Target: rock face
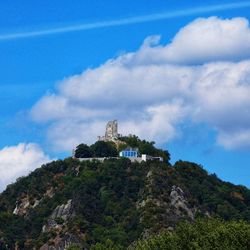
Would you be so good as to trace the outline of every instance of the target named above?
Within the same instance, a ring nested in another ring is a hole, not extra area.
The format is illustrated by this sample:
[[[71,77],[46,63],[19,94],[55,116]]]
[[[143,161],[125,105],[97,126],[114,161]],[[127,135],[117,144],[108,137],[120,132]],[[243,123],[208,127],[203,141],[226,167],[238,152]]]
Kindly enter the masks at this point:
[[[168,184],[168,177],[166,172],[162,169],[152,169],[148,171],[146,175],[144,187],[141,191],[141,195],[142,199],[138,200],[136,207],[140,214],[140,222],[145,228],[142,234],[142,238],[146,238],[150,235],[159,231],[159,228],[165,228],[172,231],[176,224],[181,220],[194,220],[195,214],[195,208],[189,205],[187,197],[188,197],[180,187],[174,185],[170,186]],[[159,227],[155,227],[151,225],[160,225]]]
[[[56,207],[51,216],[51,219],[55,219],[60,217],[64,219],[65,220],[67,220],[70,216],[71,218],[72,212],[73,214],[72,208],[73,208],[72,204],[72,200],[67,200],[69,201],[65,204],[63,204],[61,205]]]
[[[13,214],[22,216],[27,214],[27,211],[30,206],[29,196],[24,196],[17,201],[16,202],[16,206],[13,212]]]
[[[30,208],[34,208],[40,204],[40,202],[42,202],[45,197],[53,198],[54,194],[55,191],[53,187],[48,188],[42,198],[39,199],[32,196],[30,196],[27,194],[22,194],[18,199],[16,202],[16,206],[13,212],[13,214],[21,216],[26,216]]]
[[[55,188],[51,187],[47,189],[45,195],[43,196],[51,198],[55,195],[54,194],[55,190],[53,189]]]
[[[47,224],[43,226],[43,232],[46,232],[54,228],[60,229],[62,224],[65,222],[74,215],[72,200],[67,200],[69,201],[65,204],[60,205],[55,208],[47,222]],[[59,221],[56,219],[62,219],[62,222],[60,223],[56,222]]]
[[[34,208],[39,205],[39,204],[41,200],[33,200],[33,201],[31,204],[29,196],[26,196],[22,198],[21,199],[16,201],[16,206],[13,212],[13,214],[21,216],[25,216],[28,212],[28,211],[30,208]]]
[[[42,231],[44,232],[48,232],[52,230],[57,233],[57,236],[53,239],[52,239],[41,247],[40,250],[65,250],[69,246],[72,244],[79,245],[80,247],[81,243],[80,238],[76,236],[67,232],[67,221],[75,215],[72,200],[68,200],[66,204],[63,204],[56,207],[52,213],[46,224],[46,225],[43,226]]]
[[[180,187],[174,186],[173,185],[170,195],[170,201],[171,205],[175,210],[176,214],[181,216],[184,212],[191,220],[194,220],[194,214],[192,210],[190,208],[189,210],[188,204],[184,196],[184,192],[183,191]]]

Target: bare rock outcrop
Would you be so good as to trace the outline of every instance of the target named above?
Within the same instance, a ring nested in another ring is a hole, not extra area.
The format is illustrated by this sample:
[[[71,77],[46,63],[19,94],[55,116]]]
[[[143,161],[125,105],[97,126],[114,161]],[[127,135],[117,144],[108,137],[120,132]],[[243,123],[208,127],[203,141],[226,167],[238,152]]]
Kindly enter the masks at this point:
[[[176,214],[180,216],[182,216],[184,212],[191,220],[194,220],[194,212],[188,207],[188,203],[186,199],[185,200],[184,192],[180,187],[174,186],[173,185],[170,195],[170,201],[172,208],[174,208]]]
[[[72,200],[67,200],[69,201],[65,204],[63,204],[61,205],[56,207],[51,216],[51,219],[59,218],[60,217],[64,219],[65,220],[66,220],[70,217],[71,217],[73,211],[72,210],[73,206],[72,205]]]
[[[24,196],[16,201],[16,206],[13,212],[13,214],[21,216],[23,216],[27,215],[28,211],[30,208],[34,208],[38,206],[40,204],[41,200],[33,199],[29,199],[31,198],[28,195]]]
[[[17,215],[22,216],[26,215],[29,208],[30,206],[31,208],[30,200],[28,195],[22,195],[20,199],[16,201],[16,206],[13,212],[13,214]]]
[[[42,246],[39,250],[65,250],[69,246],[72,244],[81,246],[81,243],[80,236],[75,235],[71,234],[67,231],[67,221],[75,215],[74,209],[73,202],[70,198],[65,204],[60,205],[55,208],[47,221],[47,223],[43,226],[42,231],[44,232],[48,232],[52,229],[57,235],[54,239],[50,239],[47,243]]]
[[[55,228],[59,229],[64,222],[65,222],[70,218],[74,216],[74,211],[73,207],[72,200],[67,200],[69,201],[65,204],[60,205],[55,208],[47,222],[46,225],[43,226],[43,232],[49,231],[50,229]],[[60,219],[63,221],[60,223],[58,223],[58,219]]]
[[[54,195],[55,191],[53,187],[49,187],[44,194],[42,198],[39,199],[31,195],[22,193],[18,199],[17,198],[15,209],[13,210],[13,214],[21,216],[26,216],[29,210],[29,209],[37,207],[43,200],[45,197],[52,198]]]
[[[53,187],[49,187],[46,191],[46,194],[45,192],[44,197],[47,197],[52,198],[54,196],[55,192],[54,188]]]

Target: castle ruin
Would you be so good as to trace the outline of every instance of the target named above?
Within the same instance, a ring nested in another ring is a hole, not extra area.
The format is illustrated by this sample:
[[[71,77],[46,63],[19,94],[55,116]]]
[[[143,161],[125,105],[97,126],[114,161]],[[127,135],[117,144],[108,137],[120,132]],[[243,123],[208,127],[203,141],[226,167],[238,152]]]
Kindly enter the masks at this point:
[[[105,136],[98,136],[98,140],[101,141],[113,141],[118,140],[119,136],[120,138],[121,136],[118,132],[118,124],[117,120],[112,120],[114,121],[109,121],[106,126]]]

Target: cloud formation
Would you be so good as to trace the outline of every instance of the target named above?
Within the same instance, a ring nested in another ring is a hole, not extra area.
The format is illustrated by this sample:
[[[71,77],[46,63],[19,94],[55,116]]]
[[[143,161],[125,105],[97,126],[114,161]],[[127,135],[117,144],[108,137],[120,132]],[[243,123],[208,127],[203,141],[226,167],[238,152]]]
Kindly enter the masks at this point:
[[[14,182],[18,177],[26,175],[43,164],[50,161],[49,157],[45,154],[37,144],[30,143],[26,144],[21,142],[19,145],[6,147],[0,150],[0,193],[5,188],[7,184]]]
[[[199,64],[216,61],[238,61],[244,59],[248,59],[250,56],[250,29],[248,20],[244,18],[222,19],[215,17],[211,17],[209,18],[198,18],[183,28],[176,34],[171,43],[164,46],[160,46],[152,47],[151,45],[157,44],[159,37],[154,37],[154,39],[146,39],[145,43],[138,52],[131,54],[129,59],[133,59],[137,64],[154,63],[195,64]]]
[[[250,59],[250,31],[248,22],[245,18],[223,19],[212,17],[205,19],[198,19],[184,27],[177,33],[170,44],[164,45],[159,44],[159,36],[148,37],[139,50],[135,52],[122,55],[115,59],[111,59],[97,68],[85,70],[82,74],[70,77],[62,81],[54,94],[45,95],[34,106],[31,111],[31,115],[36,122],[49,124],[48,137],[56,150],[69,150],[82,141],[93,142],[98,134],[103,134],[104,125],[107,120],[116,118],[120,120],[122,134],[133,133],[150,140],[155,140],[161,144],[182,135],[180,126],[186,122],[194,124],[207,124],[213,129],[217,131],[217,142],[228,149],[250,147],[249,141],[250,109]]]

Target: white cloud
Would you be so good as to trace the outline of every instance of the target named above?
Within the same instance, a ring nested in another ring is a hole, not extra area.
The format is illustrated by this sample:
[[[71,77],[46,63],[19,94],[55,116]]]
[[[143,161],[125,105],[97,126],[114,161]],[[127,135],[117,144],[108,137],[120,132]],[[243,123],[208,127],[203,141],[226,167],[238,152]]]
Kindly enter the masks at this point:
[[[87,121],[79,117],[79,119],[68,119],[64,118],[57,121],[50,126],[48,132],[48,138],[55,150],[64,151],[70,151],[76,146],[81,143],[90,143],[96,140],[98,135],[104,135],[105,124],[106,125],[104,120],[94,121]]]
[[[159,37],[149,37],[137,52],[125,54],[115,59],[110,60],[99,67],[86,70],[80,75],[70,77],[62,81],[55,94],[43,96],[34,106],[31,111],[32,118],[38,122],[44,122],[49,124],[48,135],[49,140],[57,150],[69,150],[82,141],[93,142],[97,136],[104,133],[104,125],[107,120],[117,118],[121,123],[121,133],[133,133],[150,140],[154,140],[160,143],[166,142],[181,135],[180,125],[186,121],[196,123],[206,123],[218,132],[218,143],[228,148],[249,147],[246,136],[250,123],[250,60],[236,61],[243,57],[249,57],[250,33],[246,19],[238,18],[226,20],[213,17],[206,19],[198,19],[180,30],[171,43],[165,46],[157,44]],[[231,135],[233,145],[229,145],[228,139]],[[189,64],[196,62],[206,62],[198,65]],[[215,62],[229,59],[233,61]]]
[[[139,64],[152,63],[156,64],[161,63],[194,64],[199,64],[207,62],[231,60],[232,61],[237,61],[249,58],[250,56],[250,29],[248,20],[244,18],[222,19],[215,17],[208,18],[199,18],[184,27],[176,34],[171,43],[164,46],[152,46],[152,45],[157,45],[157,38],[159,42],[160,37],[155,37],[152,41],[148,38],[137,54],[130,54],[130,60],[133,59],[135,63]]]
[[[43,164],[51,160],[48,158],[37,144],[30,143],[26,144],[21,142],[19,145],[6,147],[0,150],[0,192],[5,188],[7,184],[14,182],[17,178],[21,176],[26,175],[36,168],[40,167]]]
[[[70,151],[72,149],[81,142],[92,143],[96,140],[98,135],[104,135],[107,119],[111,119],[119,117],[121,121],[119,129],[122,134],[127,135],[131,133],[139,136],[139,137],[157,141],[158,143],[162,143],[178,136],[178,131],[176,131],[175,125],[181,122],[186,112],[185,108],[178,102],[173,103],[168,103],[146,108],[141,111],[137,108],[138,113],[131,117],[128,113],[130,108],[122,110],[127,114],[120,114],[110,108],[110,115],[104,119],[86,121],[83,119],[62,119],[57,121],[51,125],[48,131],[48,137],[56,150]]]
[[[219,144],[223,145],[225,148],[230,149],[246,148],[250,148],[250,129],[247,128],[241,131],[237,131],[225,132],[223,130],[223,132],[219,134],[218,139]]]

